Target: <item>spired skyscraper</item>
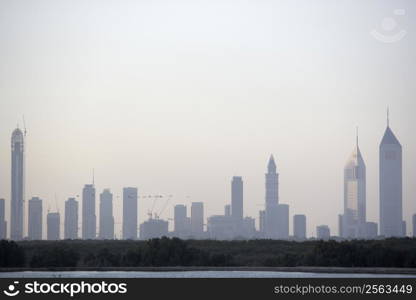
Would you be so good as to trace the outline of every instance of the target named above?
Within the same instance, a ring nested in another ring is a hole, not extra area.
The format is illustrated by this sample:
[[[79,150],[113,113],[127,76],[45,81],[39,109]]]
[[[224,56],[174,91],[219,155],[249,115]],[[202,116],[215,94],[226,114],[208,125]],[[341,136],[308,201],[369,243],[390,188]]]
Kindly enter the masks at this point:
[[[380,205],[380,235],[387,237],[399,237],[403,235],[402,187],[402,147],[398,140],[392,131],[389,126],[389,118],[387,115],[387,126],[379,148],[379,183]]]
[[[356,145],[344,168],[344,213],[341,217],[340,224],[340,236],[344,238],[362,238],[366,237],[366,167],[358,145],[358,133],[357,138]]]
[[[18,128],[13,131],[11,141],[11,154],[12,158],[11,173],[11,209],[10,222],[11,220],[10,229],[10,238],[13,240],[19,240],[23,238],[23,231],[24,209],[24,136],[22,131]]]
[[[278,230],[279,223],[278,220],[279,211],[278,206],[279,201],[278,196],[278,177],[279,175],[276,171],[276,163],[272,154],[268,163],[268,170],[265,176],[265,186],[266,190],[265,201],[265,238],[278,238],[279,233]]]

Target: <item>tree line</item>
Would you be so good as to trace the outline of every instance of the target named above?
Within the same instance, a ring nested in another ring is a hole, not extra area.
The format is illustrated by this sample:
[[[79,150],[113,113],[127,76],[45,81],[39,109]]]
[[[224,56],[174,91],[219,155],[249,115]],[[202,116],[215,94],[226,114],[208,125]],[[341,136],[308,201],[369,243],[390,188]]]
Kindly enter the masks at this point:
[[[269,240],[229,241],[201,240],[185,240],[164,237],[145,241],[115,241],[111,240],[101,241],[95,240],[85,241],[81,240],[47,241],[25,241],[17,242],[4,240],[0,241],[0,267],[27,267],[36,268],[83,267],[144,267],[177,266],[268,266],[280,267],[303,266],[362,267],[401,267],[416,268],[416,239],[408,238],[379,240],[325,241],[308,241],[302,242]]]

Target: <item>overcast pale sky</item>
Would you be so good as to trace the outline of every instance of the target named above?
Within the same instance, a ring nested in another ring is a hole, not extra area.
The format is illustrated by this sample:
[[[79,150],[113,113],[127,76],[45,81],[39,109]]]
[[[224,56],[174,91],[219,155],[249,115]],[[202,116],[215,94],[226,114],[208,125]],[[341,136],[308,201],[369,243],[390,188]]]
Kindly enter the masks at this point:
[[[416,213],[416,183],[415,93],[416,63],[415,58],[416,2],[412,0],[298,0],[274,1],[260,0],[118,1],[114,0],[38,1],[0,0],[0,197],[7,198],[7,217],[10,209],[10,135],[25,114],[28,131],[26,153],[26,198],[38,196],[45,200],[44,209],[63,211],[65,199],[80,194],[83,185],[90,182],[95,167],[97,194],[107,187],[120,197],[115,199],[116,222],[120,223],[122,186],[137,186],[140,194],[172,194],[173,198],[162,218],[173,217],[173,204],[204,201],[207,215],[223,213],[223,207],[230,202],[230,187],[232,175],[244,176],[244,215],[257,217],[264,204],[264,175],[270,153],[274,154],[280,176],[280,202],[290,204],[290,218],[295,214],[307,214],[308,234],[315,234],[316,225],[328,224],[333,234],[338,234],[337,216],[343,209],[343,167],[355,143],[355,127],[359,125],[361,150],[367,167],[367,213],[369,221],[378,221],[378,147],[386,125],[386,107],[390,106],[392,128],[403,146],[404,214],[410,231],[411,214]],[[153,202],[139,199],[139,223],[143,222]],[[384,41],[402,31],[406,34],[392,44]],[[370,33],[374,29],[382,35],[376,38]],[[120,234],[121,224],[116,224],[116,233]]]

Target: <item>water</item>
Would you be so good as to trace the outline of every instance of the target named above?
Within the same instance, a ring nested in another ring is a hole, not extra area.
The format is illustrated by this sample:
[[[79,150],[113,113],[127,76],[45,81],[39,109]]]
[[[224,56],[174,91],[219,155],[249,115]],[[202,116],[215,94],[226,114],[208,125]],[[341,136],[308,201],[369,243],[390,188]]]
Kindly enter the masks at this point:
[[[416,278],[416,275],[388,274],[364,274],[342,273],[317,273],[295,272],[252,271],[185,271],[163,272],[118,271],[63,271],[59,272],[45,271],[41,272],[37,271],[26,271],[24,272],[0,272],[0,278],[85,278],[407,278]]]

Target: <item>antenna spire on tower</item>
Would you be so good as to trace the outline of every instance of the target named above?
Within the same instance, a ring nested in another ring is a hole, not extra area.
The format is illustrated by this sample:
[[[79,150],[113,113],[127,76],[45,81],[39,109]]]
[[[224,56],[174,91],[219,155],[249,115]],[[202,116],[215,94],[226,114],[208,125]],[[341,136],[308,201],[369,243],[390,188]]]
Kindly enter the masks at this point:
[[[24,115],[22,116],[23,118],[23,122],[24,136],[26,136],[27,132],[26,128],[25,119]]]
[[[389,107],[387,107],[387,127],[389,127]]]
[[[358,149],[359,134],[358,136],[359,131],[359,127],[357,125],[356,128],[356,145]]]
[[[95,182],[95,170],[94,168],[93,168],[92,172],[93,170],[92,175],[92,183],[94,186]]]

